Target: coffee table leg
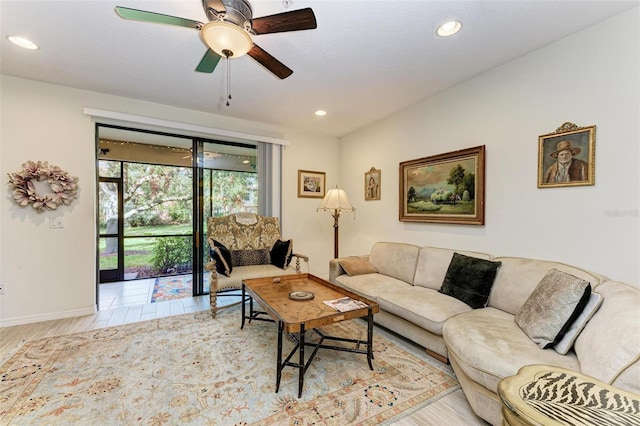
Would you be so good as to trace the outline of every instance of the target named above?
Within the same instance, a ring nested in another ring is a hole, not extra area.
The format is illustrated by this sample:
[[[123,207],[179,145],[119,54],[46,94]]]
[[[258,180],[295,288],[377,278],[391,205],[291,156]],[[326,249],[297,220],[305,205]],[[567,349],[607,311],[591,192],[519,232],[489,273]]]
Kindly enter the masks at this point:
[[[279,389],[281,379],[281,375],[283,367],[282,362],[282,351],[283,335],[283,331],[284,325],[282,321],[278,321],[278,333],[277,356],[277,363],[276,394]]]
[[[367,358],[370,369],[373,370],[372,362],[373,356],[373,315],[372,310],[373,309],[369,308],[367,322],[368,322],[367,343]]]
[[[253,298],[251,297],[249,297],[249,306],[250,310],[249,317],[249,322],[250,324],[252,320],[254,315],[254,309]]]
[[[245,324],[245,296],[246,292],[245,288],[245,284],[243,282],[242,286],[241,301],[242,308],[241,306],[241,316],[242,314],[241,323],[241,328],[242,330]]]
[[[305,324],[301,322],[300,327],[299,346],[300,344],[299,351],[299,380],[298,398],[300,398],[302,393],[304,376],[305,366],[304,350],[305,346]]]

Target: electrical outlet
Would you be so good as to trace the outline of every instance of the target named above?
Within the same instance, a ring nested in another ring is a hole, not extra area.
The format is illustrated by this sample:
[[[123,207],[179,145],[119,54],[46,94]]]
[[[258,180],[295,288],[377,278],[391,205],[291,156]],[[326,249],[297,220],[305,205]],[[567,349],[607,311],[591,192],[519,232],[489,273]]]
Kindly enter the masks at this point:
[[[6,284],[0,284],[0,295],[5,295],[6,288]]]

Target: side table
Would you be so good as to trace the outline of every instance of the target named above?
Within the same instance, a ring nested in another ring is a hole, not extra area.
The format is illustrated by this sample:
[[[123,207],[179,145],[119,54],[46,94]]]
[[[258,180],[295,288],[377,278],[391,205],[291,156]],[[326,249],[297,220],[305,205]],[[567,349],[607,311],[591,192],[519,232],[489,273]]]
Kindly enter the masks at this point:
[[[577,425],[586,426],[619,425],[640,426],[640,395],[627,392],[575,371],[548,365],[531,365],[521,368],[517,374],[503,379],[498,386],[498,394],[502,402],[503,426],[530,426],[534,425],[555,426]]]

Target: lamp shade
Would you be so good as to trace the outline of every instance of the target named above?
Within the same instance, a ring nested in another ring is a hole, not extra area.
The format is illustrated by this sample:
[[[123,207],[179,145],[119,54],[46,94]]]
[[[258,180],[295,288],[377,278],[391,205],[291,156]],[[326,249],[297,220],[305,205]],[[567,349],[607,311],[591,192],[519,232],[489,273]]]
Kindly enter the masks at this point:
[[[250,36],[245,30],[234,24],[222,21],[211,21],[204,25],[200,33],[203,40],[214,52],[223,57],[227,56],[227,52],[232,53],[228,56],[235,58],[245,55],[253,46],[253,42]]]
[[[345,191],[336,187],[328,191],[320,205],[318,206],[317,211],[336,210],[340,211],[345,211],[349,212],[354,210],[353,206],[351,205],[345,192]]]

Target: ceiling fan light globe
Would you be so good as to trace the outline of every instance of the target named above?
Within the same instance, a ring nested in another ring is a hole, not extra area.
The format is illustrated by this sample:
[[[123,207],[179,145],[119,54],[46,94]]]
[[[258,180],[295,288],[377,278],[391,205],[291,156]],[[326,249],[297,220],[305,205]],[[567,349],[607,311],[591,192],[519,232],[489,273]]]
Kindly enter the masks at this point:
[[[201,31],[201,36],[203,40],[214,52],[223,57],[227,57],[228,51],[233,53],[229,57],[237,58],[244,55],[249,52],[253,46],[253,42],[249,34],[243,29],[234,24],[222,21],[211,21],[204,25]]]

